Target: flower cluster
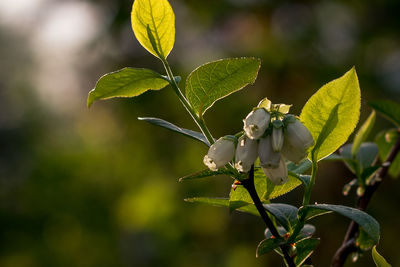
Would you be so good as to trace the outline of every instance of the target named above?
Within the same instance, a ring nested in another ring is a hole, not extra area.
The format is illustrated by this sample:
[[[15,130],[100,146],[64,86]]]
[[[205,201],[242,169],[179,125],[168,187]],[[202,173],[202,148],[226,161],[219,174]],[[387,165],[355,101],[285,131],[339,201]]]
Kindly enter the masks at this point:
[[[249,171],[256,160],[259,157],[261,167],[267,177],[276,185],[282,184],[288,181],[288,174],[285,159],[293,162],[298,163],[307,157],[308,149],[315,144],[312,136],[308,129],[301,123],[297,117],[288,113],[290,106],[282,104],[273,104],[267,99],[263,99],[259,105],[250,112],[244,120],[244,133],[234,136],[229,135],[219,138],[214,144],[210,146],[208,153],[204,158],[204,164],[214,171],[215,171],[229,163],[233,160],[234,166],[238,171],[245,173]]]

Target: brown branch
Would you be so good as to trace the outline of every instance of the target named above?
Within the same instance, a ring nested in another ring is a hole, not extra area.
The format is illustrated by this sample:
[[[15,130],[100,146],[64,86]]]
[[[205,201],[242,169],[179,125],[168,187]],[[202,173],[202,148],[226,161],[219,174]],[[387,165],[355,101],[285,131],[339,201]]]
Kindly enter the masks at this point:
[[[254,165],[253,165],[250,170],[248,179],[241,181],[241,183],[243,186],[249,193],[254,203],[254,204],[263,220],[267,226],[273,236],[277,237],[281,237],[277,229],[269,217],[257,193],[254,182]],[[293,267],[297,266],[294,263],[293,258],[290,257],[287,246],[283,245],[280,246],[280,247],[284,256],[284,258],[286,262],[289,267]]]
[[[387,174],[391,165],[391,164],[399,152],[400,150],[400,129],[397,130],[398,138],[396,142],[386,160],[382,165],[382,167],[376,175],[374,181],[370,184],[366,186],[365,191],[363,195],[358,197],[356,207],[364,212],[373,195],[378,188],[381,183],[383,179]],[[353,252],[357,251],[357,247],[355,241],[357,235],[359,231],[359,226],[353,220],[349,226],[342,244],[336,252],[331,262],[331,267],[342,267],[344,264],[348,256]]]

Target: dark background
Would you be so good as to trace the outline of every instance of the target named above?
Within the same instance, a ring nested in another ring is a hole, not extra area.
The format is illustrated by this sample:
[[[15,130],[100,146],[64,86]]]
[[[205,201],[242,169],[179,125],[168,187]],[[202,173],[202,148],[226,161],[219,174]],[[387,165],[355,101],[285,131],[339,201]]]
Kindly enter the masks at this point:
[[[130,26],[131,1],[0,0],[0,266],[8,267],[43,266],[228,266],[283,266],[280,257],[273,253],[255,259],[255,247],[263,238],[264,225],[259,218],[244,214],[230,214],[224,209],[186,203],[182,199],[193,196],[228,196],[231,180],[226,177],[209,178],[198,182],[177,183],[178,177],[203,169],[202,159],[207,150],[204,145],[137,120],[137,116],[156,116],[188,128],[196,129],[169,86],[158,92],[148,92],[134,99],[119,99],[96,102],[91,109],[86,109],[86,96],[101,75],[127,66],[151,68],[163,73],[161,63],[141,47],[135,39]],[[354,65],[358,72],[362,93],[362,122],[370,112],[367,102],[374,99],[399,100],[400,80],[400,2],[378,0],[314,1],[232,0],[219,1],[171,0],[176,16],[176,43],[169,60],[175,74],[186,78],[192,69],[208,61],[229,57],[254,56],[262,58],[262,67],[255,84],[217,103],[205,116],[215,137],[240,131],[242,119],[261,98],[267,97],[276,103],[293,104],[292,113],[299,114],[304,103],[323,84],[342,75]],[[368,210],[381,224],[382,237],[378,249],[394,266],[400,266],[398,243],[400,218],[398,206],[400,199],[398,180],[388,179],[381,185]],[[343,185],[352,179],[352,175],[339,163],[323,162],[311,200],[321,203],[353,205],[354,197],[341,195]],[[321,243],[311,258],[316,266],[328,266],[334,252],[341,242],[349,220],[335,215],[327,215],[314,220]],[[303,189],[299,188],[275,201],[300,205]],[[374,266],[369,251],[355,264],[348,262],[347,266]],[[391,125],[379,117],[372,135]]]

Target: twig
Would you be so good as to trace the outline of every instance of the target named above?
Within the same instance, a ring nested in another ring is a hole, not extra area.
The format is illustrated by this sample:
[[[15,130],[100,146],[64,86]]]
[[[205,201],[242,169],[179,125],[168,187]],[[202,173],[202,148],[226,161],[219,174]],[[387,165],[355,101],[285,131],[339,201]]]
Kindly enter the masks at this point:
[[[253,165],[249,173],[249,178],[240,182],[243,186],[249,193],[259,213],[273,236],[278,237],[276,238],[281,237],[277,229],[269,217],[257,193],[254,182],[254,165]],[[290,257],[287,247],[285,245],[281,245],[280,247],[284,256],[284,258],[289,267],[293,267],[297,266],[294,263],[293,258]]]
[[[400,129],[397,130],[398,138],[396,142],[386,160],[382,165],[382,167],[377,174],[375,180],[370,184],[366,186],[365,191],[363,195],[358,197],[356,207],[361,210],[364,211],[369,203],[373,195],[381,183],[383,179],[387,174],[391,165],[391,164],[399,152],[400,150]],[[342,267],[344,264],[348,256],[353,252],[357,251],[357,247],[355,243],[355,238],[359,231],[359,226],[353,220],[349,226],[342,244],[336,252],[331,262],[331,267]]]

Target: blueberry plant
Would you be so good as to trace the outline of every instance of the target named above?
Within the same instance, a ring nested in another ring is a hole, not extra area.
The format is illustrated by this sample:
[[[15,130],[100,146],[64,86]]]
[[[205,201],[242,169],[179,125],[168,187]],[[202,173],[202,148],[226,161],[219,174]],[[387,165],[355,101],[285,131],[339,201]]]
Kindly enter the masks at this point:
[[[376,101],[369,104],[374,110],[357,132],[352,143],[344,144],[357,126],[360,114],[361,94],[355,67],[351,69],[342,76],[324,85],[309,98],[299,116],[289,114],[291,105],[283,104],[274,104],[267,98],[262,99],[243,121],[243,129],[235,133],[215,139],[208,128],[203,115],[217,101],[255,82],[261,63],[261,59],[250,57],[222,59],[202,65],[189,74],[185,83],[185,92],[181,90],[181,78],[174,75],[166,58],[173,48],[175,40],[175,15],[167,0],[135,0],[132,8],[131,19],[133,32],[141,45],[149,52],[160,60],[165,69],[165,75],[143,68],[126,68],[104,75],[90,92],[88,98],[88,107],[95,101],[117,97],[135,97],[149,90],[158,90],[170,86],[200,130],[196,131],[182,128],[162,119],[146,117],[139,119],[168,129],[201,142],[210,148],[203,161],[207,168],[193,174],[182,177],[180,181],[194,180],[217,175],[228,175],[234,180],[230,194],[226,199],[197,197],[185,201],[224,207],[259,216],[267,227],[265,233],[256,250],[256,257],[274,251],[281,255],[287,267],[312,265],[311,255],[321,240],[314,236],[315,227],[308,223],[312,218],[334,212],[352,220],[343,242],[332,259],[331,266],[342,266],[349,255],[356,256],[370,250],[377,267],[390,266],[375,248],[380,238],[379,222],[365,212],[371,197],[387,174],[397,177],[400,173],[400,159],[397,155],[400,148],[400,134],[395,128],[379,133],[374,142],[365,142],[375,122],[375,110],[381,113],[400,128],[400,104],[388,101]],[[318,163],[322,160],[342,161],[356,177],[344,186],[343,194],[347,195],[352,187],[356,187],[357,201],[356,208],[331,204],[311,204],[310,200],[318,169]],[[300,185],[305,189],[301,207],[297,207],[283,203],[272,203],[273,199],[289,192]]]

